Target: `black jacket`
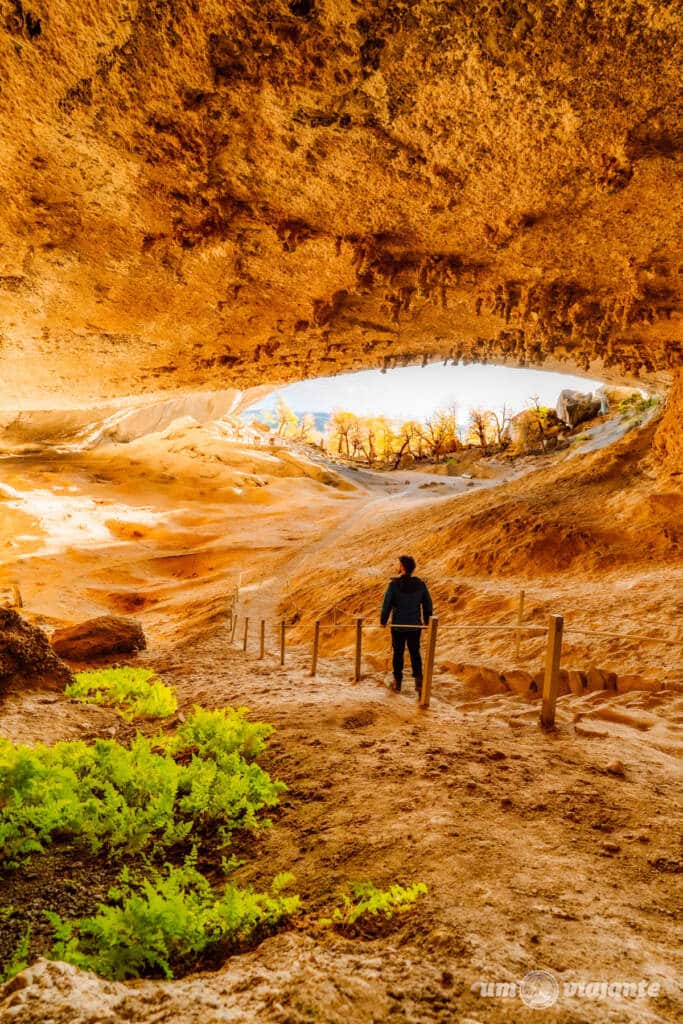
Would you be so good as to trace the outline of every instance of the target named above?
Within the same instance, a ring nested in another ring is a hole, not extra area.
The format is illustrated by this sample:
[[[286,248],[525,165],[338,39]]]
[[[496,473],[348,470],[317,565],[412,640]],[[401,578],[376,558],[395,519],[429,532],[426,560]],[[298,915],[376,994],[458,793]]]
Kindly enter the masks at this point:
[[[402,575],[391,580],[385,594],[381,612],[381,625],[386,625],[391,614],[393,624],[419,625],[423,623],[427,623],[433,612],[432,601],[426,584],[418,577]]]

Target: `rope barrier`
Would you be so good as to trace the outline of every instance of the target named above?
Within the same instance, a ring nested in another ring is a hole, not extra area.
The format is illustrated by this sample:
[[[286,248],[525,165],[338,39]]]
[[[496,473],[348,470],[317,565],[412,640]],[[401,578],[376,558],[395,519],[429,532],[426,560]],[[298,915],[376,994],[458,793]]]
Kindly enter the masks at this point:
[[[478,626],[468,624],[448,623],[441,627],[441,632],[445,629],[454,629],[466,631],[490,631],[523,632],[546,632],[546,627],[539,625],[524,626],[499,624],[490,624]]]
[[[683,647],[683,640],[675,640],[670,638],[656,637],[638,634],[621,634],[599,631],[587,630],[576,627],[571,627],[565,631],[565,635],[569,633],[576,633],[588,636],[605,637],[613,639],[632,640],[660,643]]]
[[[469,632],[489,632],[526,633],[538,636],[546,634],[546,627],[541,624],[522,626],[511,624],[487,624],[477,625],[461,623],[447,623],[439,626],[440,633],[450,630]],[[580,627],[570,627],[564,629],[564,637],[574,634],[620,640],[630,640],[657,643],[683,647],[683,639],[677,639],[630,633],[616,633],[584,629]],[[427,630],[429,625],[399,624],[391,623],[386,626],[378,625],[364,625],[364,631],[381,631],[386,629],[409,630]],[[349,624],[320,623],[320,630],[325,631],[347,630],[355,628],[355,616]],[[255,620],[261,617],[250,606],[249,610]],[[279,628],[280,619],[275,622],[275,628]]]

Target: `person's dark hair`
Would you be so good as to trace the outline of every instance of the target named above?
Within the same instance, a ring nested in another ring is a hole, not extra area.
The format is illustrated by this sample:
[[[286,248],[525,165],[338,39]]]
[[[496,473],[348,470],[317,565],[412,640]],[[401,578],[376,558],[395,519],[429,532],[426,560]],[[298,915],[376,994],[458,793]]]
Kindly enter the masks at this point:
[[[415,559],[411,556],[407,555],[402,555],[399,557],[399,561],[403,567],[407,575],[412,575],[416,567]]]

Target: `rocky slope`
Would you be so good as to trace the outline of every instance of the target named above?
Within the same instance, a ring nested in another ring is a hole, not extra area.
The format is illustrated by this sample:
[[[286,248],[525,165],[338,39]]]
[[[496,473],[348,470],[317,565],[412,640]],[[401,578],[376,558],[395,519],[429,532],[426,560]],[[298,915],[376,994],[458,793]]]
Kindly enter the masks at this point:
[[[11,598],[12,581],[18,582],[26,610],[53,626],[71,625],[102,614],[139,616],[152,638],[187,637],[225,617],[238,576],[246,568],[275,575],[295,547],[312,542],[347,512],[357,490],[332,470],[311,463],[288,450],[242,445],[227,439],[220,423],[201,424],[183,417],[164,429],[122,444],[106,440],[98,446],[69,451],[47,446],[43,451],[3,459],[0,486],[0,601]]]
[[[361,517],[346,522],[344,532],[306,552],[291,564],[289,592],[280,609],[289,616],[297,615],[301,637],[309,644],[314,617],[330,623],[334,618],[348,627],[324,634],[324,648],[330,655],[353,644],[355,616],[362,615],[369,627],[365,650],[383,655],[376,667],[384,667],[389,640],[376,625],[386,581],[394,572],[398,554],[409,551],[418,561],[418,573],[428,581],[441,622],[440,657],[510,669],[518,662],[535,672],[543,662],[545,638],[524,638],[520,663],[510,635],[451,633],[453,623],[514,623],[520,590],[526,590],[526,622],[545,624],[548,613],[564,613],[568,631],[574,628],[678,637],[683,605],[683,498],[679,475],[664,472],[653,451],[653,438],[667,438],[667,417],[675,418],[672,410],[600,451],[538,460],[538,469],[516,479],[461,496],[425,489],[402,501],[376,501]],[[593,663],[620,672],[644,672],[662,680],[673,673],[679,681],[682,667],[679,650],[631,640],[588,638],[570,632],[563,645],[563,666],[584,668]]]
[[[458,356],[612,369],[615,375],[660,375],[681,364],[680,267],[680,3],[619,0],[487,3],[422,0],[265,0],[257,5],[241,0],[146,0],[98,5],[85,0],[2,0],[0,15],[0,406],[45,408],[144,392],[245,386],[359,367]]]

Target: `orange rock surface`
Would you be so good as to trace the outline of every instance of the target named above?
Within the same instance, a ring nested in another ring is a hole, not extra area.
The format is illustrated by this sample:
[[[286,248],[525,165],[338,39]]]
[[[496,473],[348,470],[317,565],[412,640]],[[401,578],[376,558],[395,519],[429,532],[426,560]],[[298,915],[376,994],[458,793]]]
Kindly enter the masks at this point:
[[[79,0],[4,2],[0,24],[0,403],[7,408],[47,408],[130,394],[282,381],[355,368],[451,357],[565,365],[660,380],[681,364],[680,293],[681,238],[680,131],[681,10],[679,4],[618,0],[499,3],[376,2],[359,5],[355,0],[152,2],[101,5]]]

